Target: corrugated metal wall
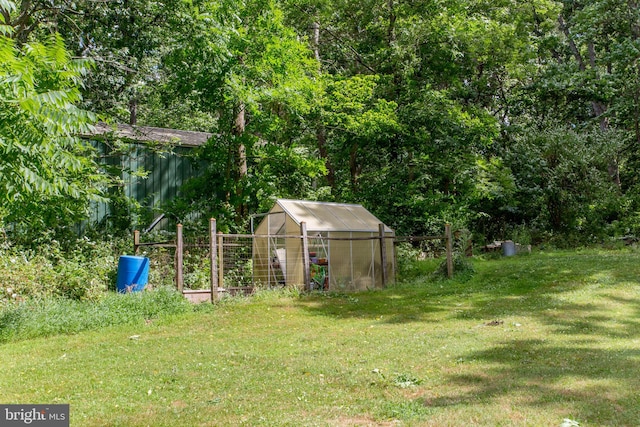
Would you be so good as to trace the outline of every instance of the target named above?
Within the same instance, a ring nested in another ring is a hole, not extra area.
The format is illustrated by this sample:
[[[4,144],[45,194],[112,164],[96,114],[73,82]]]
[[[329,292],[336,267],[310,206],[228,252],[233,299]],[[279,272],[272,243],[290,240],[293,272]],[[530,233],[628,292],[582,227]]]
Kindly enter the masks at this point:
[[[190,147],[174,147],[171,153],[158,153],[143,144],[132,143],[127,153],[116,155],[110,154],[110,148],[104,143],[100,141],[91,141],[98,151],[102,164],[114,171],[119,171],[124,185],[124,195],[135,199],[142,207],[151,211],[159,209],[163,204],[175,198],[178,194],[181,186],[190,178],[197,174],[193,159],[187,155],[194,149]],[[89,223],[93,224],[103,222],[111,212],[110,203],[95,203],[90,214]],[[147,174],[145,178],[136,176],[127,171],[145,171]],[[143,227],[149,224],[138,224]]]

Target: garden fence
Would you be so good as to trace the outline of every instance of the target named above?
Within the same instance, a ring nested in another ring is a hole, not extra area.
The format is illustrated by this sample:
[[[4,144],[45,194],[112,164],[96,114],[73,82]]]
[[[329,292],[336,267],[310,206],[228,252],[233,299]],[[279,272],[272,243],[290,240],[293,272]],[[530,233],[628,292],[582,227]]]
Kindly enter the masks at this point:
[[[389,244],[394,248],[392,252],[395,259],[397,244],[408,243],[418,247],[422,256],[445,254],[448,276],[453,276],[453,238],[450,225],[445,225],[444,235],[428,236],[385,236],[382,225],[378,236],[366,237],[336,237],[310,236],[306,234],[305,223],[300,226],[300,235],[280,235],[226,234],[217,232],[215,219],[211,219],[207,236],[185,236],[182,224],[177,225],[174,239],[154,242],[143,242],[139,231],[134,232],[134,253],[138,254],[143,251],[152,258],[152,268],[157,267],[161,272],[157,280],[166,281],[168,276],[172,276],[173,282],[179,291],[192,301],[215,301],[225,294],[248,294],[259,288],[271,288],[284,286],[286,269],[281,268],[283,263],[298,263],[303,270],[304,283],[299,284],[306,290],[329,290],[327,270],[322,268],[324,262],[305,256],[286,260],[277,256],[277,247],[286,240],[293,239],[303,245],[300,254],[313,254],[314,248],[321,247],[331,240],[347,244],[354,241],[369,240],[376,244],[371,247],[379,251],[380,263],[376,265],[383,286],[394,281],[395,263],[387,260]],[[333,283],[331,290],[350,291],[369,289],[372,285],[370,277],[366,276],[345,282]],[[265,249],[258,243],[259,239],[267,239],[274,244],[268,253],[259,253]],[[259,268],[259,263],[266,258],[270,264],[268,268]],[[388,265],[394,266],[390,272]]]

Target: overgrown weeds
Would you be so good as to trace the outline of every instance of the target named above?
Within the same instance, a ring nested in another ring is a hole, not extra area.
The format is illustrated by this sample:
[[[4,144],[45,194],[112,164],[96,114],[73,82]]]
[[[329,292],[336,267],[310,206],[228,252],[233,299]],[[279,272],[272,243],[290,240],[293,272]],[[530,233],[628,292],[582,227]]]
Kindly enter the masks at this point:
[[[175,290],[164,288],[160,288],[152,291],[126,294],[106,293],[100,299],[92,301],[82,301],[65,298],[30,299],[19,304],[6,305],[0,309],[0,342],[15,341],[25,339],[63,334],[70,334],[117,325],[143,323],[159,318],[192,311],[192,305]]]
[[[470,279],[475,272],[475,267],[468,257],[460,254],[455,254],[452,260],[454,276],[460,279]],[[445,259],[439,263],[437,270],[433,272],[433,277],[437,279],[443,279],[448,278],[448,273],[447,260]]]
[[[54,240],[45,245],[40,245],[37,251],[33,249],[7,246],[0,249],[0,305],[31,299],[58,298],[83,299],[95,299],[101,296],[115,280],[117,268],[117,254],[118,242],[93,241],[87,238],[78,239],[72,248],[64,249],[58,241]]]

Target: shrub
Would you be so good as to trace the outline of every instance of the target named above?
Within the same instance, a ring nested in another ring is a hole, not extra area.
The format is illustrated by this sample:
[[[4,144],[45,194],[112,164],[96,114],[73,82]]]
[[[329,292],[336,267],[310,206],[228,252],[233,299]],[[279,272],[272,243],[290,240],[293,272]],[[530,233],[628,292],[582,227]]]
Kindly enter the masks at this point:
[[[39,245],[38,251],[16,247],[5,247],[0,249],[0,304],[29,299],[38,299],[54,297],[63,297],[73,299],[96,299],[108,289],[110,283],[115,281],[117,266],[116,254],[114,250],[114,244],[82,238],[77,240],[71,248],[64,250],[58,241],[54,240],[45,245]]]
[[[466,256],[459,254],[454,254],[453,259],[453,267],[454,277],[459,278],[466,279],[470,279],[475,273],[475,268],[470,260]],[[434,276],[438,278],[448,278],[447,263],[446,259],[440,263],[437,269],[434,273]]]

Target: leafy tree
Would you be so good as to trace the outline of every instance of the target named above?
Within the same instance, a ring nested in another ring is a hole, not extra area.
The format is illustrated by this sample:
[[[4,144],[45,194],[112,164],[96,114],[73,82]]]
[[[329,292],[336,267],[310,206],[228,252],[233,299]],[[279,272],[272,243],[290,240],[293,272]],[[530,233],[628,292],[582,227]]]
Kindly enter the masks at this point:
[[[30,42],[19,47],[13,38],[14,30],[7,18],[17,10],[12,2],[3,0],[0,5],[0,109],[0,196],[3,200],[0,211],[0,222],[11,226],[14,231],[28,231],[33,236],[45,230],[70,226],[85,215],[89,201],[98,197],[104,180],[91,156],[91,150],[77,135],[88,132],[96,116],[75,106],[81,101],[80,88],[88,66],[87,61],[71,59],[59,35],[54,34],[42,42]]]
[[[344,165],[340,170],[331,169],[334,190],[338,198],[353,199],[360,189],[359,182],[360,175],[371,169],[376,170],[385,163],[384,151],[388,141],[393,137],[400,127],[397,116],[397,105],[375,95],[378,84],[378,76],[357,75],[349,78],[344,78],[325,76],[324,94],[320,103],[320,114],[322,123],[326,131],[325,137],[327,142],[322,157],[326,159],[328,165]],[[339,186],[336,181],[344,184]]]
[[[77,46],[76,50],[79,55],[93,59],[96,65],[88,77],[84,106],[122,123],[137,124],[139,119],[145,124],[166,126],[165,123],[152,122],[166,105],[156,103],[161,99],[167,78],[161,65],[162,58],[170,50],[175,32],[185,8],[185,3],[178,0],[155,1],[143,0],[117,0],[104,2],[80,2],[76,7],[79,13],[72,26],[64,22],[70,45]],[[189,116],[191,112],[185,110],[184,115]]]
[[[328,182],[337,198],[349,201],[358,201],[374,209],[380,217],[403,233],[430,233],[447,221],[465,222],[474,215],[468,208],[474,193],[478,160],[491,154],[491,146],[499,135],[501,121],[506,121],[505,92],[514,82],[508,73],[519,70],[517,60],[531,57],[529,50],[519,53],[528,43],[526,8],[515,2],[450,1],[445,3],[432,1],[407,3],[391,0],[386,2],[289,3],[288,10],[291,17],[314,31],[311,44],[326,73],[335,75],[328,84],[317,138],[319,153],[328,162]],[[353,90],[366,81],[373,90],[359,93]]]
[[[189,210],[228,219],[232,227],[241,227],[249,213],[266,208],[276,196],[330,199],[363,203],[402,234],[437,232],[445,220],[459,226],[470,224],[493,238],[522,223],[553,233],[595,235],[606,230],[607,224],[637,213],[640,134],[639,23],[636,0],[530,0],[472,0],[381,1],[206,0],[154,2],[135,0],[96,3],[85,0],[30,0],[2,14],[12,31],[15,49],[59,28],[78,55],[95,58],[96,64],[86,86],[84,105],[126,121],[211,131],[217,136],[200,152],[204,174],[184,190],[184,197],[171,207],[177,216],[187,218]]]
[[[222,221],[226,218],[232,219],[235,227],[242,225],[248,214],[257,208],[259,201],[288,192],[280,187],[277,193],[273,193],[275,183],[286,183],[286,175],[275,181],[271,171],[278,168],[266,167],[266,159],[284,159],[284,152],[291,156],[284,169],[296,165],[301,167],[293,174],[309,184],[324,168],[310,159],[302,161],[301,153],[308,153],[300,144],[303,137],[302,115],[309,112],[317,89],[313,76],[317,69],[310,52],[291,29],[284,24],[282,13],[273,0],[254,0],[244,2],[204,2],[194,7],[185,19],[189,19],[188,32],[176,40],[176,48],[165,58],[164,65],[171,76],[174,92],[193,102],[202,110],[216,117],[211,129],[217,136],[203,150],[201,156],[206,169],[200,183],[207,182],[206,186],[195,185],[185,193],[191,200],[189,204],[202,206],[202,201],[206,201],[206,214],[215,216]]]
[[[170,103],[170,96],[163,91],[166,79],[161,66],[161,59],[169,50],[187,4],[179,0],[168,0],[159,2],[146,0],[121,0],[96,2],[89,0],[21,0],[16,13],[6,17],[15,29],[14,36],[19,43],[40,39],[51,32],[57,32],[63,35],[67,46],[76,56],[92,59],[95,64],[85,78],[83,107],[122,123],[137,124],[138,120],[150,125],[164,125],[158,120],[167,119],[161,113]],[[185,116],[193,115],[193,111],[186,110]],[[181,104],[171,104],[176,109]]]
[[[613,130],[618,136],[621,130],[634,136],[633,141],[639,141],[638,120],[640,109],[638,101],[638,62],[640,55],[637,47],[640,35],[640,21],[637,15],[638,5],[632,1],[624,2],[608,0],[588,1],[568,0],[562,2],[562,8],[557,14],[555,30],[547,32],[546,40],[539,52],[539,60],[544,62],[545,66],[539,68],[538,73],[532,76],[532,83],[527,92],[533,94],[529,112],[523,117],[534,117],[535,124],[543,127],[559,123],[590,131],[597,128],[602,131]],[[610,159],[609,172],[613,181],[621,185],[620,159],[615,155]]]
[[[617,219],[620,208],[621,199],[615,183],[610,179],[608,172],[608,161],[612,152],[616,152],[621,144],[619,137],[612,137],[611,132],[597,131],[587,134],[559,128],[529,133],[517,138],[516,142],[511,146],[506,156],[506,162],[513,173],[516,189],[514,197],[517,201],[510,213],[511,224],[520,222],[528,225],[535,230],[538,236],[559,234],[589,237],[600,237],[606,229],[607,224]]]

